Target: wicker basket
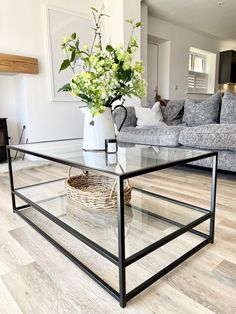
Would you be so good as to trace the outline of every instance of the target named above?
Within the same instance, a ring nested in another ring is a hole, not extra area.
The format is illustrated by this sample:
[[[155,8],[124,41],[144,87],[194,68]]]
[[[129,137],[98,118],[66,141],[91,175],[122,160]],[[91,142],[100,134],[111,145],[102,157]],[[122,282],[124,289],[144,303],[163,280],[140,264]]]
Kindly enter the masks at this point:
[[[117,207],[117,197],[116,180],[106,176],[94,174],[86,173],[85,172],[80,175],[76,176],[71,176],[71,166],[68,172],[68,177],[64,184],[66,188],[68,197],[81,206],[84,206],[91,209],[102,210],[107,209],[111,209]],[[132,187],[127,179],[124,185],[124,204],[130,204]]]

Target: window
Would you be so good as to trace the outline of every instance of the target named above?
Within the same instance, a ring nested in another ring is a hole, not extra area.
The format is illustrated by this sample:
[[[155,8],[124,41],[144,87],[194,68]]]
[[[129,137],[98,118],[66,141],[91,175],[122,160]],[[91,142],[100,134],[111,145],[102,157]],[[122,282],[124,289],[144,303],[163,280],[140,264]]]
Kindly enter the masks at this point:
[[[188,84],[188,90],[189,92],[202,93],[207,93],[208,87],[208,74],[206,73],[207,65],[207,57],[203,55],[190,51],[189,56],[189,63]]]
[[[206,56],[201,55],[191,52],[190,51],[189,58],[189,71],[199,72],[201,73],[205,73],[206,71]]]

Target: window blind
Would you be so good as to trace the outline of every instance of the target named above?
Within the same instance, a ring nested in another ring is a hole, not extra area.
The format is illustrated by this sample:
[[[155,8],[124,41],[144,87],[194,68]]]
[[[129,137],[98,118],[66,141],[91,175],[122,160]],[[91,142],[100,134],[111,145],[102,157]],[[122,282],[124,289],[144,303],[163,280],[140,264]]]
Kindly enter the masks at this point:
[[[208,74],[206,73],[197,72],[193,71],[189,71],[188,76],[188,91],[190,92],[203,93],[207,93]]]

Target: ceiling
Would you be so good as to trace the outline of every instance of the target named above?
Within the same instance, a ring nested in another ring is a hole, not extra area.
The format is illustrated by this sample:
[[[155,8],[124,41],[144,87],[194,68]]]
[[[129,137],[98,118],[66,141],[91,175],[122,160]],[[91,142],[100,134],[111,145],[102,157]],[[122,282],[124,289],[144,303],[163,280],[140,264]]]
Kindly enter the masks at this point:
[[[156,17],[189,29],[221,39],[232,41],[236,41],[236,0],[221,0],[223,1],[215,0],[146,0],[144,1],[148,6],[149,15]]]

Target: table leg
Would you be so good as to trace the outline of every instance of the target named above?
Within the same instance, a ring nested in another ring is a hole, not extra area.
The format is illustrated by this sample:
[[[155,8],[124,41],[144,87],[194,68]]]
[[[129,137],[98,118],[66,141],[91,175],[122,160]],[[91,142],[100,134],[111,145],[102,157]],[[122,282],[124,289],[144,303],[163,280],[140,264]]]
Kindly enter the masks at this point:
[[[124,308],[126,305],[126,280],[125,259],[125,229],[124,208],[124,180],[119,177],[117,180],[117,190],[118,212],[118,241],[119,263],[119,284],[120,302],[120,306]]]
[[[211,210],[212,216],[210,219],[210,235],[211,243],[214,243],[214,238],[215,220],[215,215],[216,197],[217,179],[217,169],[218,155],[212,157],[213,161],[212,167],[212,171],[211,190]]]
[[[10,150],[7,146],[7,154],[8,162],[9,174],[10,182],[11,194],[12,204],[13,212],[16,212],[16,204],[14,192],[14,183],[13,179],[12,164]]]

